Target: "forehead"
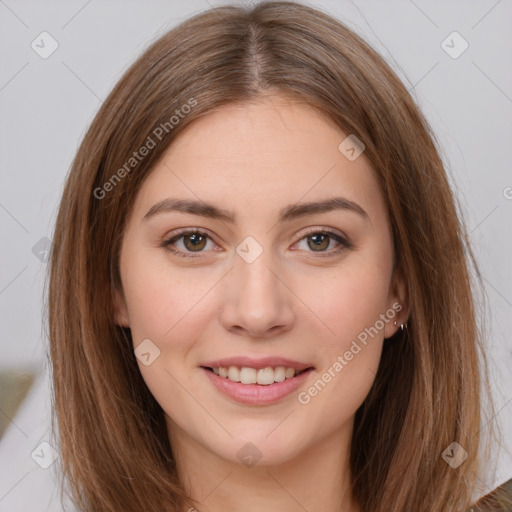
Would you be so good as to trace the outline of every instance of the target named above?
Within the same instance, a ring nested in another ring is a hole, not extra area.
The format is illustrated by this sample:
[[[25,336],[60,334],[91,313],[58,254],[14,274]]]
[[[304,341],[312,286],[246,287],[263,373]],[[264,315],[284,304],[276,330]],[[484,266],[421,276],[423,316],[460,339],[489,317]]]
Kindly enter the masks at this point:
[[[218,204],[243,214],[263,213],[293,203],[323,199],[327,197],[341,196],[365,205],[375,215],[381,214],[384,205],[374,172],[364,153],[354,160],[349,160],[340,150],[340,146],[349,134],[345,133],[330,120],[311,107],[293,102],[281,97],[269,97],[248,103],[224,106],[194,121],[173,142],[145,181],[138,195],[135,207],[139,216],[143,216],[152,204],[169,196],[198,199]]]

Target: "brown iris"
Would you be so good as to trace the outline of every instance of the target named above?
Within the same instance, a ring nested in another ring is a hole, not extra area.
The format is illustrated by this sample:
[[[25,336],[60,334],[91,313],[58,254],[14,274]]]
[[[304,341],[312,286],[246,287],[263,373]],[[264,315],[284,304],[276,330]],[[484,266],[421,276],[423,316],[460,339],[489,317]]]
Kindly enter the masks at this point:
[[[326,249],[329,245],[330,238],[327,234],[323,234],[322,233],[318,234],[315,234],[307,237],[308,241],[308,246],[316,251],[316,249],[321,249],[319,250]],[[309,242],[310,240],[314,240],[313,244],[312,246]]]
[[[183,236],[183,240],[185,247],[189,250],[196,252],[201,251],[204,247],[207,241],[207,237],[197,233],[192,234]],[[186,243],[190,240],[190,244]]]

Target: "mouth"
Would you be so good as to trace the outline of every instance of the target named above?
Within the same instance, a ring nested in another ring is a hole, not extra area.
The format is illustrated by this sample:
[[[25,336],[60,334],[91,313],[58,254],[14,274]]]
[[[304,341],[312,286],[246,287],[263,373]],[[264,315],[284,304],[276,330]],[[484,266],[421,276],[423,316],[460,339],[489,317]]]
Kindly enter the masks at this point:
[[[274,404],[290,395],[303,385],[314,371],[314,367],[310,366],[301,369],[290,367],[265,367],[261,368],[247,367],[237,367],[232,365],[228,367],[224,366],[200,366],[201,370],[207,379],[219,393],[237,403],[252,406],[262,406]]]
[[[244,367],[233,366],[224,366],[212,367],[202,366],[202,368],[216,375],[221,378],[227,379],[232,382],[244,385],[251,385],[268,386],[295,378],[314,369],[315,368],[311,366],[301,369],[297,369],[293,367],[279,366],[274,367],[270,366],[262,368]]]

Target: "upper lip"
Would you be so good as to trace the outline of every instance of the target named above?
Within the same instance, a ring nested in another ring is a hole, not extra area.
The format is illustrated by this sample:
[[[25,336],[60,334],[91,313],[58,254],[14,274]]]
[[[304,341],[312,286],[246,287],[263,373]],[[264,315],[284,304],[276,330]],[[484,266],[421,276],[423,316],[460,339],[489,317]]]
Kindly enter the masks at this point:
[[[297,372],[314,366],[310,364],[280,357],[266,357],[257,359],[247,356],[239,356],[237,357],[233,357],[220,359],[204,363],[201,366],[209,368],[214,368],[235,366],[239,368],[248,367],[258,369],[269,367],[275,368],[281,366],[287,368],[294,368]]]

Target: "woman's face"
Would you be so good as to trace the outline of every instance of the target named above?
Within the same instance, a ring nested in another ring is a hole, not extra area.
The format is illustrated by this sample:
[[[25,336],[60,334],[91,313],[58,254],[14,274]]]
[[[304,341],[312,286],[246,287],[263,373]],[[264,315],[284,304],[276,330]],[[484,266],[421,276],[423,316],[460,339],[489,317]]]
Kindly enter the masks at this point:
[[[347,136],[312,109],[287,102],[284,98],[276,96],[255,103],[225,107],[194,122],[178,137],[143,184],[133,206],[123,240],[120,263],[123,292],[116,297],[117,324],[130,327],[140,370],[152,394],[164,410],[171,439],[197,443],[211,454],[236,463],[245,463],[251,455],[261,464],[279,464],[293,459],[309,448],[341,432],[350,433],[354,415],[368,393],[376,375],[384,339],[392,335],[404,319],[405,308],[399,313],[404,286],[392,276],[393,244],[386,206],[367,158]],[[300,376],[290,378],[292,371],[265,367],[311,368]],[[218,375],[204,367],[227,367]]]

